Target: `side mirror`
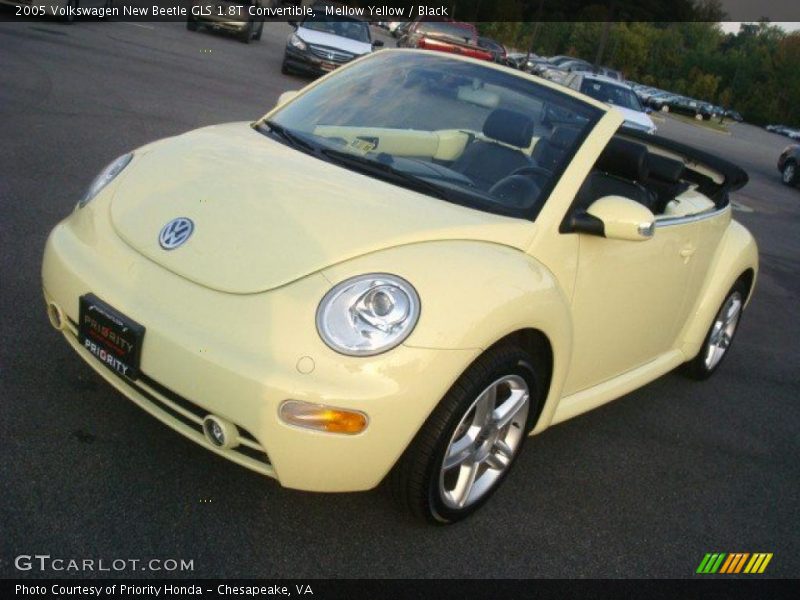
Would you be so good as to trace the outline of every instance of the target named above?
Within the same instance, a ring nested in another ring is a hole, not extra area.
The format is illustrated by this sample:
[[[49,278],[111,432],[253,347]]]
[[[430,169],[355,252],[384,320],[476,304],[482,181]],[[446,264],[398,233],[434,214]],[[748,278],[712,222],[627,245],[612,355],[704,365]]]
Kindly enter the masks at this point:
[[[639,203],[625,197],[612,195],[601,198],[592,203],[586,211],[574,216],[572,220],[573,231],[601,236],[610,239],[636,241],[644,241],[651,238],[655,231],[655,217],[651,211]]]
[[[385,44],[383,40],[374,40],[372,43],[373,48],[384,47]]]
[[[300,92],[296,90],[290,90],[284,92],[278,97],[277,106],[279,106],[284,104],[296,96]]]

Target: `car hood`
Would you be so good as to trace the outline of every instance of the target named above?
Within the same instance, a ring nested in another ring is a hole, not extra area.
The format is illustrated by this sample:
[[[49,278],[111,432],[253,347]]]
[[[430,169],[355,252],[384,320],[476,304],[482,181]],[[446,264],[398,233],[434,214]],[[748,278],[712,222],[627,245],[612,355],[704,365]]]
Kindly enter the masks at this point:
[[[325,46],[344,51],[357,55],[361,55],[372,51],[372,47],[370,43],[362,42],[349,38],[306,28],[299,27],[295,33],[304,41],[311,44]]]
[[[204,128],[156,143],[139,152],[124,173],[110,204],[111,221],[118,235],[138,252],[169,270],[196,283],[219,291],[244,294],[270,290],[347,259],[394,246],[444,239],[478,240],[525,248],[534,232],[532,222],[500,216],[460,206],[351,171],[288,147],[253,130],[246,122]],[[183,246],[165,251],[159,244],[160,230],[177,216],[191,219],[195,229]]]
[[[646,113],[615,105],[612,105],[614,109],[621,113],[626,121],[631,122],[646,128],[651,129],[655,126],[652,120]]]

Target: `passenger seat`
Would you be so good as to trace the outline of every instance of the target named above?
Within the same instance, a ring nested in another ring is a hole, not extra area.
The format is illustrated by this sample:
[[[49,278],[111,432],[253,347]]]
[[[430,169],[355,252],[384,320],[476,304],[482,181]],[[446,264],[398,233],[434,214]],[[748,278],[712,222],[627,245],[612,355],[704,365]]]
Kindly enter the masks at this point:
[[[497,108],[489,114],[483,126],[483,134],[490,140],[476,139],[470,143],[452,165],[452,169],[470,178],[481,190],[488,190],[497,182],[520,168],[536,165],[531,158],[523,153],[521,149],[530,147],[533,138],[534,122],[523,114],[510,110]]]

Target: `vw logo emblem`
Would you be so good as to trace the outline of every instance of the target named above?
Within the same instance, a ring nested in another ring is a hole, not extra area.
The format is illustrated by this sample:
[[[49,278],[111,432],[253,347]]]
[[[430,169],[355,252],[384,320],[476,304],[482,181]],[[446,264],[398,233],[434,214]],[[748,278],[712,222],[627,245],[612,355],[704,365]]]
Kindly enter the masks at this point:
[[[166,250],[171,250],[177,248],[186,242],[193,232],[194,228],[194,224],[190,219],[183,217],[178,217],[168,222],[161,230],[159,236],[159,242],[162,248]]]

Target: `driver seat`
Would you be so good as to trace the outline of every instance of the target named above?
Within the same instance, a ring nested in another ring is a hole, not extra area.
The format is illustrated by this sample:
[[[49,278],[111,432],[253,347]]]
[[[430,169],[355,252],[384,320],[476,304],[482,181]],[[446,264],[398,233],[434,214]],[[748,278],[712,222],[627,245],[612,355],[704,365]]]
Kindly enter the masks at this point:
[[[489,140],[475,139],[465,148],[460,157],[455,160],[451,168],[471,179],[480,190],[488,190],[497,182],[522,167],[536,166],[536,164],[530,157],[523,153],[521,149],[530,147],[533,138],[534,124],[530,118],[519,112],[499,108],[492,111],[484,122],[483,133]]]

